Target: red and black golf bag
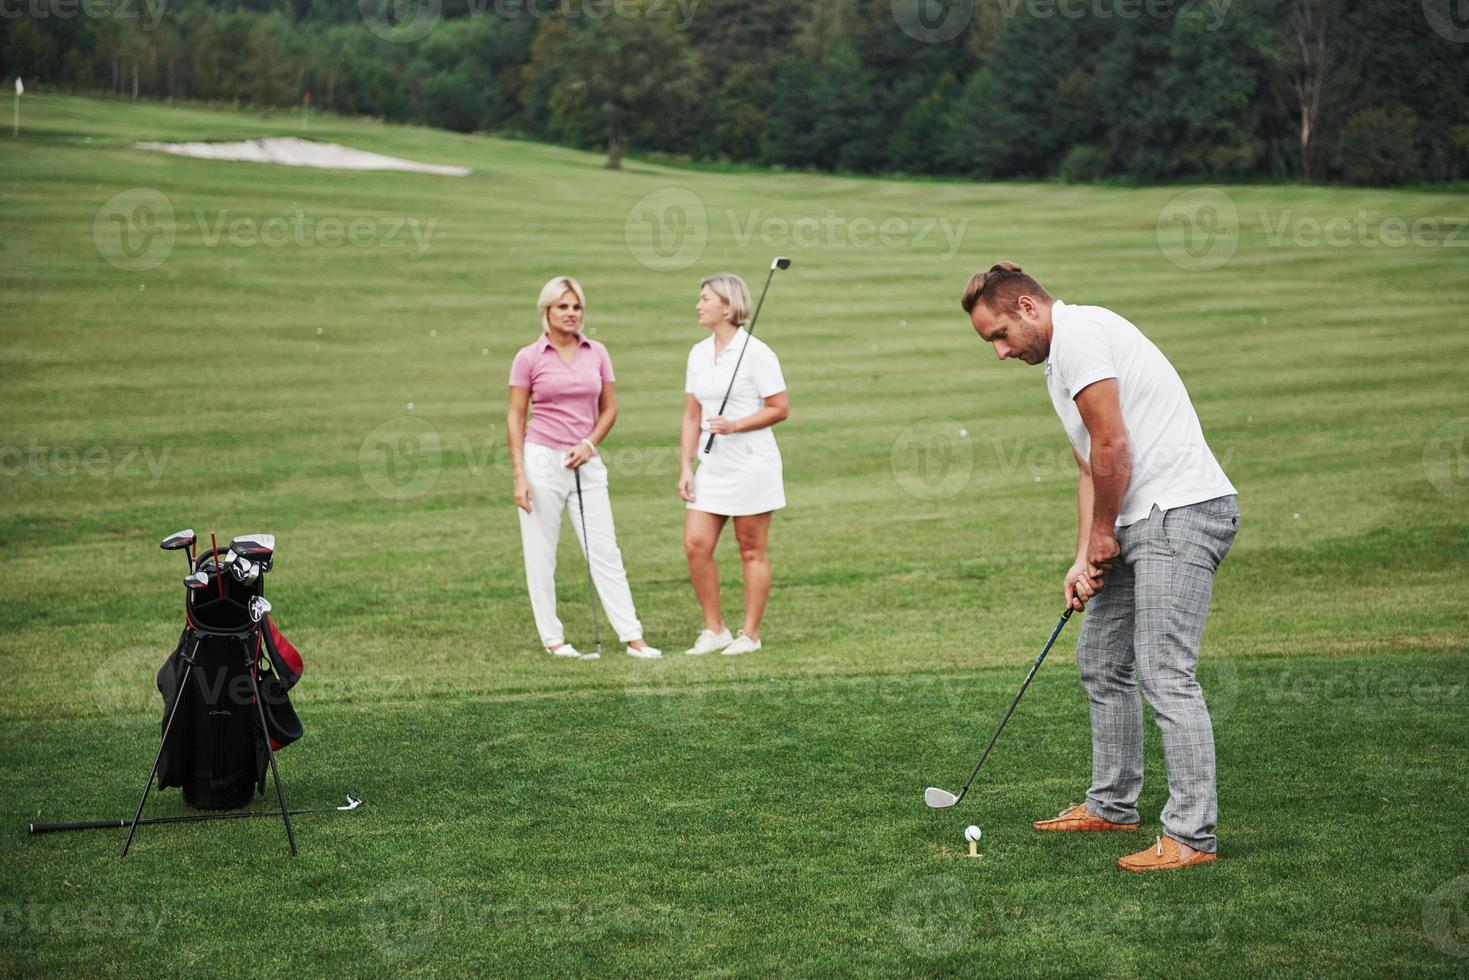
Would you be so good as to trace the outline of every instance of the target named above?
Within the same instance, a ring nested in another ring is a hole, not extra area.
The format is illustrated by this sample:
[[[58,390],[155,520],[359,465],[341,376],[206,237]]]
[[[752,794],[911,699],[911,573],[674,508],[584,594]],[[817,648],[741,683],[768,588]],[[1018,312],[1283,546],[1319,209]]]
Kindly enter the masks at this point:
[[[182,700],[164,746],[158,772],[158,788],[181,787],[185,801],[195,809],[234,809],[250,803],[256,791],[264,792],[270,750],[278,750],[300,738],[304,731],[287,693],[300,677],[304,665],[297,651],[268,617],[251,627],[242,640],[234,631],[218,632],[216,627],[185,626],[175,650],[158,670],[157,685],[163,699],[163,723],[173,714],[175,701]],[[241,642],[254,653],[253,662],[269,744],[262,737]],[[193,661],[188,689],[182,689],[190,649]]]
[[[295,846],[274,752],[302,737],[302,726],[287,694],[303,673],[302,658],[269,618],[270,605],[264,598],[264,581],[273,561],[274,536],[262,535],[236,539],[225,553],[200,551],[186,578],[185,626],[176,647],[158,672],[157,685],[164,702],[162,742],[138,809],[140,815],[155,773],[160,787],[181,786],[186,803],[197,809],[225,810],[243,807],[265,788],[267,766],[271,769],[293,854]],[[178,550],[180,535],[165,540],[164,548]],[[192,543],[193,532],[181,532]]]

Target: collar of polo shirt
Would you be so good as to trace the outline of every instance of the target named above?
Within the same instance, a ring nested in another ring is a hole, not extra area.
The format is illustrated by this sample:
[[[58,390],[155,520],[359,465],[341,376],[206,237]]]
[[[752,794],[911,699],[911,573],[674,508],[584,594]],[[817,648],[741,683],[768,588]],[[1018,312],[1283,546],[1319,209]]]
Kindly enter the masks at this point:
[[[549,329],[542,334],[538,344],[538,351],[543,352],[548,349],[554,349],[549,338]],[[580,331],[575,335],[579,347],[584,346],[590,346],[590,340]]]
[[[1069,307],[1062,301],[1058,299],[1053,301],[1051,312],[1053,333],[1052,338],[1052,346],[1054,347],[1055,341],[1054,330],[1058,317],[1065,317],[1069,315]],[[1049,355],[1044,362],[1044,373],[1047,378],[1052,374],[1052,359]]]
[[[740,327],[723,350],[719,350],[717,344],[717,336],[711,335],[710,340],[711,346],[714,350],[714,356],[716,361],[732,351],[737,351],[743,347],[750,335],[745,327]]]

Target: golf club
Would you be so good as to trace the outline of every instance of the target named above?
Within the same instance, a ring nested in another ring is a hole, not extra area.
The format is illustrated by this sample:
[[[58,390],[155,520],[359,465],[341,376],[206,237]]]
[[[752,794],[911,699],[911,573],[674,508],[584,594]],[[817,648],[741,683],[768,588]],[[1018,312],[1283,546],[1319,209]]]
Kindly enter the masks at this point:
[[[262,596],[257,595],[252,597],[249,602],[249,613],[252,623],[259,623],[270,611],[272,607],[270,602]]]
[[[209,575],[203,571],[198,571],[185,576],[182,580],[188,589],[195,590],[202,589],[207,587],[209,579]]]
[[[960,802],[967,793],[972,783],[1046,656],[1073,612],[1069,606],[1061,617],[1042,650],[1034,662],[1020,688],[968,778],[957,796],[938,787],[930,787],[925,790],[924,799],[929,808],[949,808]]]
[[[148,818],[137,821],[141,825],[267,817],[280,817],[280,811],[233,812]],[[127,819],[69,823],[39,824],[28,824],[30,835],[64,831],[102,829],[118,829],[128,827],[133,822]],[[312,813],[325,813],[354,810],[363,804],[362,800],[348,793],[345,805],[329,808],[293,809],[288,812],[293,815]]]
[[[275,535],[262,533],[234,537],[229,547],[230,551],[242,557],[252,559],[259,565],[262,572],[269,572],[272,563],[275,541]]]
[[[211,552],[218,589],[219,598],[223,598],[225,594],[223,578],[219,557],[215,533],[211,532]]]
[[[184,550],[186,561],[192,572],[192,547],[196,540],[195,530],[191,529],[182,530],[164,539],[160,544],[160,548],[164,550]]]
[[[227,558],[226,563],[230,573],[237,582],[246,585],[252,585],[257,579],[260,573],[260,566],[246,559],[241,558],[231,562]],[[234,551],[226,554],[233,555]]]
[[[773,261],[754,313],[746,331],[753,336],[758,318],[773,278],[774,272],[778,269],[784,270],[791,266],[791,258],[778,256]],[[728,403],[745,351],[748,347],[748,341],[741,349],[731,376],[730,382],[717,415],[723,415]],[[716,433],[711,432],[704,448],[704,454],[711,453]]]
[[[597,594],[592,571],[588,532],[585,516],[579,467],[573,471],[575,476],[575,481],[585,554],[588,572],[590,602],[594,624],[594,635],[596,647],[596,657],[600,658],[602,651],[597,604]]]

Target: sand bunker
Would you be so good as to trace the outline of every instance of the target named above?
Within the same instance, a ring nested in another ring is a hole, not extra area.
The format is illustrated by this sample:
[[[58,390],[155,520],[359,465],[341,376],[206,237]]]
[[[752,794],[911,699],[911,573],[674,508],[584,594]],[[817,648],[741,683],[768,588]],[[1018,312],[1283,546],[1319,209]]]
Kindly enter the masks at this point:
[[[290,166],[353,170],[395,170],[453,176],[467,176],[472,168],[427,164],[355,149],[338,144],[318,142],[292,137],[276,137],[235,142],[200,142],[178,143],[145,142],[136,144],[138,148],[197,158],[279,164]]]

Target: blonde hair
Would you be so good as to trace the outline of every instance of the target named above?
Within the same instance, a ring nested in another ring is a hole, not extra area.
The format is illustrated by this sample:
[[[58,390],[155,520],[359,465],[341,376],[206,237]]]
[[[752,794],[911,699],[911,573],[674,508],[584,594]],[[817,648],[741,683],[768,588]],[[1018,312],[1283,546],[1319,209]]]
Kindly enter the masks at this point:
[[[543,329],[549,330],[549,310],[567,291],[573,292],[585,309],[586,303],[585,294],[580,284],[574,279],[568,276],[557,276],[548,281],[541,290],[538,301],[538,309]]]
[[[987,271],[975,273],[968,282],[961,296],[961,305],[965,313],[971,313],[981,301],[991,313],[1014,313],[1018,306],[1019,296],[1026,295],[1045,302],[1050,302],[1052,298],[1035,278],[1024,272],[1020,266],[1012,262],[998,262]]]
[[[700,283],[700,289],[707,287],[729,306],[729,317],[736,326],[745,326],[751,314],[752,304],[751,294],[744,280],[736,275],[726,273],[707,277]]]

